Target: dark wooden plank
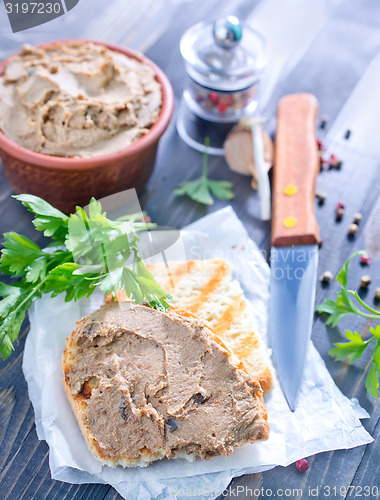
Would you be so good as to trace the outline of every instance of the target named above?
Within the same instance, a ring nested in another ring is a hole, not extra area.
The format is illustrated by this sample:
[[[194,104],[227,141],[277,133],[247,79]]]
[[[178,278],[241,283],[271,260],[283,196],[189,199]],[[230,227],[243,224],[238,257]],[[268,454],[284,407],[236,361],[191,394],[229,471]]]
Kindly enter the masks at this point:
[[[380,477],[379,473],[380,453],[380,447],[375,443],[378,443],[380,438],[380,419],[378,416],[372,435],[376,442],[366,447],[366,450],[353,479],[351,484],[358,493],[359,491],[359,487],[363,487],[362,494],[363,495],[380,498]],[[349,498],[348,494],[345,498]],[[370,490],[367,490],[369,486]],[[370,492],[370,495],[366,494]]]
[[[270,131],[274,131],[276,102],[284,95],[294,92],[310,92],[315,94],[320,102],[320,116],[328,119],[324,131],[319,130],[321,137],[326,133],[367,67],[370,60],[376,55],[379,48],[379,34],[377,26],[380,22],[380,11],[375,3],[370,0],[364,0],[361,6],[361,15],[359,20],[357,16],[357,3],[353,0],[345,0],[336,9],[329,22],[318,35],[299,63],[290,73],[285,80],[279,82],[273,94],[270,102],[264,111],[269,117],[268,126]],[[363,23],[366,27],[369,36],[363,37]]]
[[[111,488],[107,493],[105,497],[104,496],[104,500],[120,500],[122,499],[121,495],[119,495],[117,491]]]

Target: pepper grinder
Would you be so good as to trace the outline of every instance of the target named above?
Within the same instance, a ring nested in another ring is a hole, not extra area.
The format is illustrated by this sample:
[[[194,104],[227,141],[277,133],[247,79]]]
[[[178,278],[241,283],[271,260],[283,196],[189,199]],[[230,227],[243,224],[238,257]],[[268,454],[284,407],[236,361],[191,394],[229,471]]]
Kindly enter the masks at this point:
[[[209,137],[211,145],[207,148],[208,154],[223,155],[223,143],[229,131],[244,115],[251,115],[257,106],[257,90],[261,75],[266,63],[266,54],[265,41],[261,34],[240,22],[234,15],[211,22],[202,22],[188,29],[181,38],[180,49],[184,61],[187,74],[187,81],[182,97],[177,119],[177,129],[180,136],[188,145],[202,152],[206,149],[204,145],[205,137]]]

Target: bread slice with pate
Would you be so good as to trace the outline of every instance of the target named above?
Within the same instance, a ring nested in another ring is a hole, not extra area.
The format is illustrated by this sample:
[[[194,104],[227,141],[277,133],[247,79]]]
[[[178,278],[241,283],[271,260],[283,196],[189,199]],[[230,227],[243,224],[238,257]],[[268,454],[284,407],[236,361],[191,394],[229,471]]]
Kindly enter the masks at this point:
[[[188,313],[173,308],[167,313],[128,302],[110,303],[79,321],[77,327],[67,340],[63,356],[64,388],[83,435],[93,456],[103,464],[122,467],[143,466],[164,457],[192,460],[196,457],[207,459],[213,456],[230,454],[234,448],[249,442],[267,438],[269,430],[262,390],[257,380],[247,372],[243,365],[210,328]]]

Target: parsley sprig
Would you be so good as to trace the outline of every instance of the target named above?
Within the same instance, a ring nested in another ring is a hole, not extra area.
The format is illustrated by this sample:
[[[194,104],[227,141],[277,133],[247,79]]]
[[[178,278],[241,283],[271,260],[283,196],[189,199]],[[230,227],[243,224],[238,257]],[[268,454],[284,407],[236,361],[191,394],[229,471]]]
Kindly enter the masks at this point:
[[[27,311],[33,302],[45,293],[51,293],[53,297],[65,292],[65,301],[76,300],[85,297],[90,297],[97,286],[105,293],[115,296],[117,289],[124,290],[127,296],[139,304],[146,303],[160,310],[166,311],[169,307],[168,303],[171,299],[160,287],[141,259],[138,246],[139,240],[137,234],[156,226],[144,222],[138,214],[124,216],[114,220],[109,219],[99,203],[93,198],[90,202],[88,212],[78,206],[76,212],[68,216],[38,197],[26,194],[15,197],[34,214],[33,224],[38,231],[42,231],[44,236],[53,238],[53,242],[43,249],[25,236],[12,232],[5,233],[0,266],[1,272],[18,280],[12,284],[0,283],[0,353],[3,360],[10,356]]]
[[[192,200],[205,205],[211,205],[214,203],[213,196],[219,199],[226,200],[234,199],[234,194],[232,190],[233,184],[228,181],[212,180],[208,178],[208,156],[207,149],[209,146],[209,139],[208,136],[205,140],[205,144],[206,150],[203,155],[202,168],[202,176],[198,179],[180,184],[175,190],[174,193],[178,196],[188,195]]]
[[[364,302],[356,291],[348,289],[348,276],[351,259],[358,255],[365,254],[363,250],[352,255],[346,262],[338,274],[337,280],[342,286],[338,293],[335,301],[330,299],[327,300],[316,308],[319,313],[324,313],[329,314],[325,324],[335,327],[340,321],[344,317],[350,314],[355,314],[366,318],[380,321],[380,311],[373,308]],[[364,351],[370,344],[373,345],[372,362],[366,380],[366,388],[369,393],[376,398],[379,390],[380,362],[380,323],[369,330],[369,339],[364,340],[358,332],[354,332],[347,330],[344,332],[349,342],[335,343],[335,348],[328,353],[338,361],[348,357],[348,360],[350,364],[362,356]],[[353,302],[352,297],[357,301]]]

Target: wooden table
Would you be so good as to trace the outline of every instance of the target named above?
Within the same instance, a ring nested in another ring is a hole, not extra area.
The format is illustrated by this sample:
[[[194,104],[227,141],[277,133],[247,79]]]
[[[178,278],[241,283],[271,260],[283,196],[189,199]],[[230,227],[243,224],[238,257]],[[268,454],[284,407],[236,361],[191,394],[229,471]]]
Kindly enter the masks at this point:
[[[341,171],[324,171],[318,179],[318,189],[328,194],[325,204],[316,208],[323,244],[320,254],[320,272],[329,270],[336,274],[344,260],[356,250],[364,248],[364,226],[380,194],[380,157],[374,123],[361,123],[354,112],[341,113],[361,78],[380,49],[379,31],[380,7],[372,0],[362,0],[359,5],[355,0],[319,2],[329,7],[329,13],[318,33],[290,59],[274,86],[263,111],[269,117],[268,129],[271,134],[275,129],[275,113],[278,100],[285,93],[308,90],[317,96],[321,104],[320,117],[326,120],[326,126],[317,132],[344,161]],[[97,38],[130,45],[143,51],[165,71],[172,83],[178,103],[182,91],[185,74],[178,47],[181,34],[194,23],[233,13],[245,20],[268,0],[198,0],[177,2],[135,1],[114,0],[106,3],[99,0],[81,0],[80,4],[62,19],[17,35],[11,35],[3,9],[0,27],[0,52],[2,57],[14,52],[25,40],[31,43],[51,39],[77,36]],[[366,498],[360,487],[376,485],[380,491],[379,402],[368,396],[364,386],[364,380],[369,367],[369,352],[351,366],[344,362],[336,362],[327,354],[333,343],[342,339],[344,328],[329,329],[316,318],[312,337],[338,387],[350,398],[356,397],[372,418],[362,421],[375,440],[372,444],[352,449],[323,453],[309,458],[309,471],[300,474],[293,465],[286,468],[278,467],[262,474],[248,475],[234,480],[232,493],[226,498],[251,498],[243,494],[235,495],[238,485],[265,491],[258,498],[270,497],[268,490],[289,489],[288,498]],[[14,354],[0,365],[0,499],[87,499],[96,500],[121,498],[111,487],[103,485],[73,485],[51,480],[48,462],[48,448],[45,442],[39,442],[35,431],[34,414],[21,368],[23,350],[27,329],[26,324]],[[196,178],[200,173],[201,155],[183,143],[176,132],[174,118],[161,143],[155,172],[141,198],[142,206],[158,224],[182,227],[207,213],[225,206],[225,202],[218,201],[208,210],[188,200],[176,198],[172,191],[179,182]],[[248,179],[231,172],[222,157],[211,157],[210,162],[210,176],[217,179],[229,179],[234,183],[236,196],[231,204],[245,225],[252,239],[264,250],[269,250],[270,224],[259,221],[258,195],[251,190]],[[22,206],[10,197],[12,190],[0,170],[0,231],[18,231],[36,240],[30,216]],[[380,286],[380,262],[376,261],[366,270],[354,261],[351,276],[353,288],[359,283],[361,275],[368,272],[374,280],[366,298],[372,303],[375,285]],[[347,227],[358,210],[364,215],[360,230],[354,239],[347,238]],[[328,287],[317,287],[317,304],[327,297],[334,297],[338,287],[333,283]],[[354,98],[371,110],[371,103],[379,103],[379,98],[363,92]],[[345,324],[365,335],[371,325],[352,318]],[[346,213],[341,224],[335,221],[335,206],[339,199],[346,203]],[[350,493],[340,495],[341,487],[354,486]],[[344,139],[345,130],[351,130],[350,139]],[[273,21],[281,21],[273,9]],[[370,133],[374,139],[368,147]]]

